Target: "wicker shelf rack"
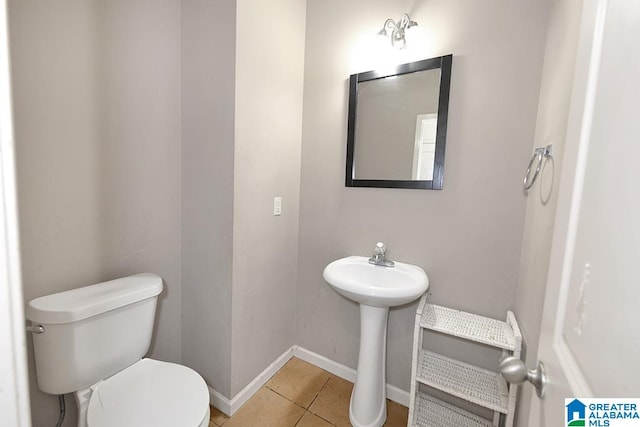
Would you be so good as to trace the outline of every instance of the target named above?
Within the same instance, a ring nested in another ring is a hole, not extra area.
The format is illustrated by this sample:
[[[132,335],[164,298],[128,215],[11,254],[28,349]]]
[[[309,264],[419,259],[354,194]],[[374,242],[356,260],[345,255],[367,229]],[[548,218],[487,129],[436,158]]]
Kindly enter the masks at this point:
[[[425,294],[420,301],[416,315],[415,325],[409,425],[417,427],[466,427],[495,426],[512,427],[515,409],[517,386],[508,384],[499,373],[484,369],[425,349],[423,341],[423,333],[425,329],[501,349],[505,355],[520,357],[522,338],[516,319],[512,312],[507,312],[506,320],[502,321],[427,303]],[[493,420],[486,419],[446,402],[429,395],[420,390],[420,383],[494,412]]]

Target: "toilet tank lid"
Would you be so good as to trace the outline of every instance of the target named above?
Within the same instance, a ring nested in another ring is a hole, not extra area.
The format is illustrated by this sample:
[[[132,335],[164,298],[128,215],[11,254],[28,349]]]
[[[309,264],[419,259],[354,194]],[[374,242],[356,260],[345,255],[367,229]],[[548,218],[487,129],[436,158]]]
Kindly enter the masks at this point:
[[[30,301],[26,310],[26,317],[34,323],[47,324],[61,324],[75,322],[143,300],[154,297],[161,293],[163,288],[162,280],[159,276],[149,273],[142,273],[101,283],[36,298]]]

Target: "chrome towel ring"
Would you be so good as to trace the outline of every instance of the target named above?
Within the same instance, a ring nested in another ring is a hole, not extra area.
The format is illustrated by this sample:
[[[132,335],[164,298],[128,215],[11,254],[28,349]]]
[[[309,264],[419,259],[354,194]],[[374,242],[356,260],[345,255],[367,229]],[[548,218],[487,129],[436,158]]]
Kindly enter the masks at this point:
[[[533,155],[530,161],[525,174],[523,182],[523,189],[525,193],[533,186],[540,172],[542,167],[545,160],[549,159],[553,160],[551,153],[552,151],[552,145],[548,145],[544,147],[539,147],[535,148]],[[532,176],[531,172],[535,163],[535,170]]]

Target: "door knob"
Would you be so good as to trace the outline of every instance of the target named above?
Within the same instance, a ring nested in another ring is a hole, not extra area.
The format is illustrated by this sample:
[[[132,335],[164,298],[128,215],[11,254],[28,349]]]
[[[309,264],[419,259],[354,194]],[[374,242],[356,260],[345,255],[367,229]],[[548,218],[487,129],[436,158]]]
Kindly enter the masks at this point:
[[[523,361],[516,357],[510,356],[502,359],[499,366],[500,372],[507,382],[515,384],[520,384],[529,381],[536,388],[536,392],[539,398],[544,398],[546,387],[548,381],[544,364],[539,361],[535,370],[527,370],[527,369]]]

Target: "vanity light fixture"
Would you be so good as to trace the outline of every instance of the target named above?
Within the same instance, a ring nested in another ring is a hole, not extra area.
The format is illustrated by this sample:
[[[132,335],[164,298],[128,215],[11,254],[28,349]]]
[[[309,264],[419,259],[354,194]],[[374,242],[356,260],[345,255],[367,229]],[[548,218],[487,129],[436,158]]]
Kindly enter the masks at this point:
[[[392,19],[387,19],[384,24],[382,29],[378,33],[379,36],[387,37],[390,39],[392,46],[401,49],[405,48],[407,43],[406,40],[406,31],[411,28],[418,25],[415,21],[411,20],[408,14],[405,13],[397,23]]]

